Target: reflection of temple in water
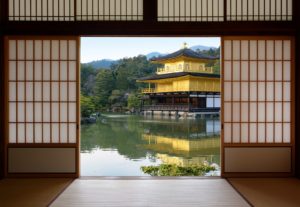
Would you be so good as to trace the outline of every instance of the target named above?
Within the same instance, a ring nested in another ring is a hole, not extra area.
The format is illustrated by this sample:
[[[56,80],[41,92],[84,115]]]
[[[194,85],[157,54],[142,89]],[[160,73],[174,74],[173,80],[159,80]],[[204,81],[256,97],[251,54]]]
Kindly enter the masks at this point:
[[[210,119],[206,120],[204,119],[200,121],[196,119],[192,119],[190,120],[181,120],[176,122],[164,124],[164,122],[160,123],[159,125],[155,124],[151,125],[149,124],[144,128],[148,130],[145,130],[146,134],[156,135],[169,137],[173,137],[187,139],[191,139],[209,137],[219,137],[220,135],[220,120],[218,119]],[[152,118],[155,120],[155,117]]]
[[[161,134],[159,129],[156,129],[143,134],[142,137],[147,143],[145,147],[150,150],[156,152],[156,157],[160,159],[163,163],[168,164],[177,164],[181,166],[196,164],[201,164],[205,161],[209,163],[220,163],[220,124],[219,120],[204,120],[202,124],[199,124],[199,122],[188,122],[188,124],[178,126],[169,131],[164,129],[161,131],[165,132]],[[184,133],[177,133],[177,131],[185,131]],[[183,130],[182,127],[186,127],[186,130]]]

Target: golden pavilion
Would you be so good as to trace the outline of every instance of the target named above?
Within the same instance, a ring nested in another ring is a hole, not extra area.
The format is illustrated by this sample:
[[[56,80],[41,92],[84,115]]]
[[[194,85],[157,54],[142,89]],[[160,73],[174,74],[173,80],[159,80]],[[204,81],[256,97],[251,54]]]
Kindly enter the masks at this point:
[[[142,102],[142,112],[157,112],[162,113],[166,112],[195,113],[218,113],[220,110],[220,74],[215,74],[213,67],[207,67],[207,63],[218,59],[220,57],[214,57],[198,53],[188,48],[185,42],[183,48],[173,53],[163,56],[151,59],[152,63],[160,63],[163,67],[157,69],[156,74],[139,79],[138,82],[148,83],[148,88],[143,89],[142,92],[144,95]]]

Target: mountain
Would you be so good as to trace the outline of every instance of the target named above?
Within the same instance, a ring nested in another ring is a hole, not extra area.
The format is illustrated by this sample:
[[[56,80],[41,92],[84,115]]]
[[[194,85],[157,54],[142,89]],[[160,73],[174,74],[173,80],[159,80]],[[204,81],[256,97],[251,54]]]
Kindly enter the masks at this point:
[[[93,61],[92,62],[84,63],[86,65],[90,65],[94,68],[99,69],[99,68],[106,69],[110,69],[110,66],[113,64],[118,62],[118,60],[104,59],[101,60]],[[195,51],[198,50],[202,51],[205,50],[213,49],[217,49],[216,47],[212,47],[200,45],[196,45],[189,48]],[[147,60],[151,59],[152,58],[167,55],[166,53],[155,52],[151,52],[151,53],[146,54]]]
[[[206,46],[200,45],[196,45],[189,48],[195,51],[199,50],[201,51],[213,49],[218,49],[215,47]],[[148,60],[152,58],[166,55],[168,54],[164,54],[159,52],[150,52],[152,53],[148,53],[146,56]]]
[[[203,51],[204,50],[217,49],[216,47],[205,46],[199,45],[195,45],[197,46],[193,46],[189,48],[195,51],[198,50]]]
[[[83,63],[86,65],[90,65],[94,68],[99,69],[99,68],[106,69],[110,69],[110,66],[113,64],[118,62],[117,60],[103,59],[102,60],[92,61],[93,62]]]
[[[158,52],[152,52],[150,53],[149,53],[146,55],[147,59],[148,60],[152,58],[161,56],[164,55]]]

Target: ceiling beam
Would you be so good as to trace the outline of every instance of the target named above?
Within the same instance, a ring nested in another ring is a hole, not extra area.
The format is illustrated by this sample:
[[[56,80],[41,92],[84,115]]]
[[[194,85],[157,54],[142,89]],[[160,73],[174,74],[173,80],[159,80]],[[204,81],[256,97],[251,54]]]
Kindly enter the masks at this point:
[[[127,36],[138,36],[142,35],[163,36],[210,36],[233,35],[295,35],[296,29],[294,22],[147,22],[143,21],[137,22],[94,22],[84,21],[82,22],[9,22],[3,25],[2,29],[5,35],[71,35],[94,36],[108,35]]]

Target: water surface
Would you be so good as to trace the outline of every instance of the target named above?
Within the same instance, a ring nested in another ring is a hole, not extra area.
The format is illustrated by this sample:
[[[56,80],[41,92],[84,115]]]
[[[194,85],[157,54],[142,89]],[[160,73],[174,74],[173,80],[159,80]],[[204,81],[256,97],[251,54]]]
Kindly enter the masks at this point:
[[[220,123],[219,119],[177,119],[158,117],[148,117],[132,115],[103,114],[96,124],[84,125],[81,126],[81,176],[148,176],[140,170],[140,166],[158,165],[162,163],[169,164],[176,164],[182,166],[192,165],[205,163],[211,165],[220,166]],[[207,175],[219,175],[219,169],[214,172],[207,173]]]

